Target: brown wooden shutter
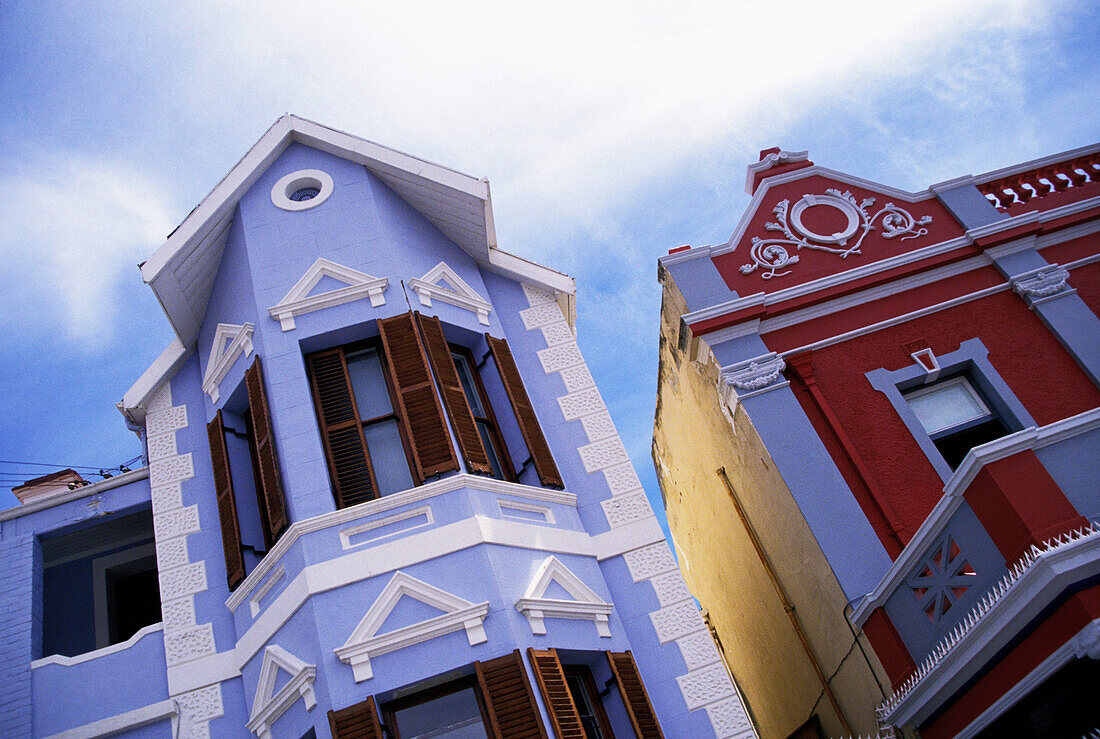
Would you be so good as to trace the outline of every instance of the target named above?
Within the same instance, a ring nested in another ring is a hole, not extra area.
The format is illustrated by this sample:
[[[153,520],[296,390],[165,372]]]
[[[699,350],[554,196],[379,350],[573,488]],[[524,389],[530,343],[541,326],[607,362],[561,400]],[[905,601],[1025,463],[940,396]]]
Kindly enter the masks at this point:
[[[307,359],[315,405],[338,508],[343,508],[376,498],[372,470],[343,351],[339,348],[310,355]]]
[[[508,397],[513,409],[523,437],[542,485],[560,488],[564,487],[563,483],[524,386],[506,341],[486,334],[486,339],[492,352]]]
[[[460,469],[458,463],[422,344],[411,312],[378,321],[380,331],[387,357],[388,368],[398,399],[400,413],[411,443],[415,465],[421,481],[441,473]]]
[[[222,413],[218,410],[213,420],[207,425],[215,491],[221,529],[228,584],[231,591],[244,578],[245,574],[238,517],[223,426]]]
[[[466,395],[464,391],[439,319],[433,316],[425,316],[415,313],[429,359],[439,385],[444,405],[451,420],[460,450],[470,471],[491,474],[492,469]]]
[[[546,739],[547,735],[542,723],[537,705],[520,653],[517,649],[511,654],[484,662],[475,663],[477,678],[490,719],[493,735],[499,739]]]
[[[535,671],[537,680],[547,711],[550,715],[555,734],[560,739],[585,739],[586,735],[574,702],[568,687],[563,670],[555,650],[536,650],[529,647],[528,652]]]
[[[265,539],[269,548],[287,527],[286,511],[271,424],[269,407],[264,387],[261,363],[258,355],[246,374],[246,378],[255,453],[259,468],[257,477],[260,483],[259,496],[264,515],[265,529]]]
[[[366,700],[352,706],[336,711],[329,710],[328,714],[329,724],[333,739],[384,739],[373,695]]]
[[[609,662],[637,737],[644,739],[663,739],[663,735],[631,652],[627,651],[618,653],[606,652]]]

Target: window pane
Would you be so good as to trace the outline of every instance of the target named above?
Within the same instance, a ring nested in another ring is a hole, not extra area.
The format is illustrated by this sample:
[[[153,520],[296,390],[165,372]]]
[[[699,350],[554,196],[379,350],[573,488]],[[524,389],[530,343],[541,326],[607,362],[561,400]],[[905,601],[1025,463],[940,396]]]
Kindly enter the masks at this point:
[[[906,396],[906,400],[928,433],[932,434],[990,414],[988,410],[978,395],[964,379],[960,381],[950,381],[926,390],[921,390]]]
[[[346,358],[360,419],[365,420],[392,413],[392,408],[378,351],[373,348],[363,350],[348,354]]]
[[[477,700],[471,687],[396,711],[393,715],[402,739],[414,739],[422,737],[457,739],[479,739],[487,737]]]
[[[463,354],[457,353],[451,353],[462,384],[463,389],[472,412],[475,417],[484,417],[486,415],[482,406],[480,398],[473,380],[472,371],[466,358]]]
[[[487,454],[493,477],[499,479],[504,479],[503,473],[499,459],[488,424],[478,419],[476,422],[478,430]]]
[[[363,429],[377,483],[379,495],[386,495],[412,488],[413,483],[400,437],[397,422],[393,418],[366,425]]]

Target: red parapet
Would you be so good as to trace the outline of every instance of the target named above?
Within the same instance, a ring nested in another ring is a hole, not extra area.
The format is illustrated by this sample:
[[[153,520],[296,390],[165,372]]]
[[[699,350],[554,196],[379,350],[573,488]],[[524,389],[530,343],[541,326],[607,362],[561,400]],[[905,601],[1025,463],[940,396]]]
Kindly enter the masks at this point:
[[[998,210],[1007,210],[1012,206],[1066,191],[1072,187],[1081,187],[1086,184],[1100,181],[1100,153],[1093,153],[1063,162],[1045,166],[1021,173],[1016,173],[977,185],[979,190],[985,195]]]

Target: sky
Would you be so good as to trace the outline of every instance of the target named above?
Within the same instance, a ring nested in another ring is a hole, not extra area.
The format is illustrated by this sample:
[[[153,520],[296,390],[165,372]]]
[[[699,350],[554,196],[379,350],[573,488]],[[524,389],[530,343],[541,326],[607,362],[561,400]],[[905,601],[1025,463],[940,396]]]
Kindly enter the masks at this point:
[[[185,2],[0,2],[0,418],[0,509],[16,504],[11,485],[69,465],[91,478],[142,453],[114,405],[174,335],[137,268],[278,117],[289,112],[491,181],[499,247],[573,275],[577,280],[578,341],[659,517],[664,519],[650,455],[656,388],[660,294],[655,260],[677,245],[725,243],[746,206],[745,169],[765,148],[808,149],[815,163],[909,191],[1100,141],[1100,5],[1084,2],[851,2],[505,3],[308,3],[268,0],[225,4]]]

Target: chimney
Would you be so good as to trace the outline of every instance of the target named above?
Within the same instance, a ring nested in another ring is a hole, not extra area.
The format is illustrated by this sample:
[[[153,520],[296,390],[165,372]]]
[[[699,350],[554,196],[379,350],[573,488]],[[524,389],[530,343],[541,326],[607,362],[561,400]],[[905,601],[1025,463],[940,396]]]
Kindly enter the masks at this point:
[[[46,498],[62,492],[66,492],[90,484],[78,473],[71,469],[66,469],[61,471],[48,474],[25,482],[21,485],[12,489],[12,493],[20,500],[21,504],[26,504]]]

